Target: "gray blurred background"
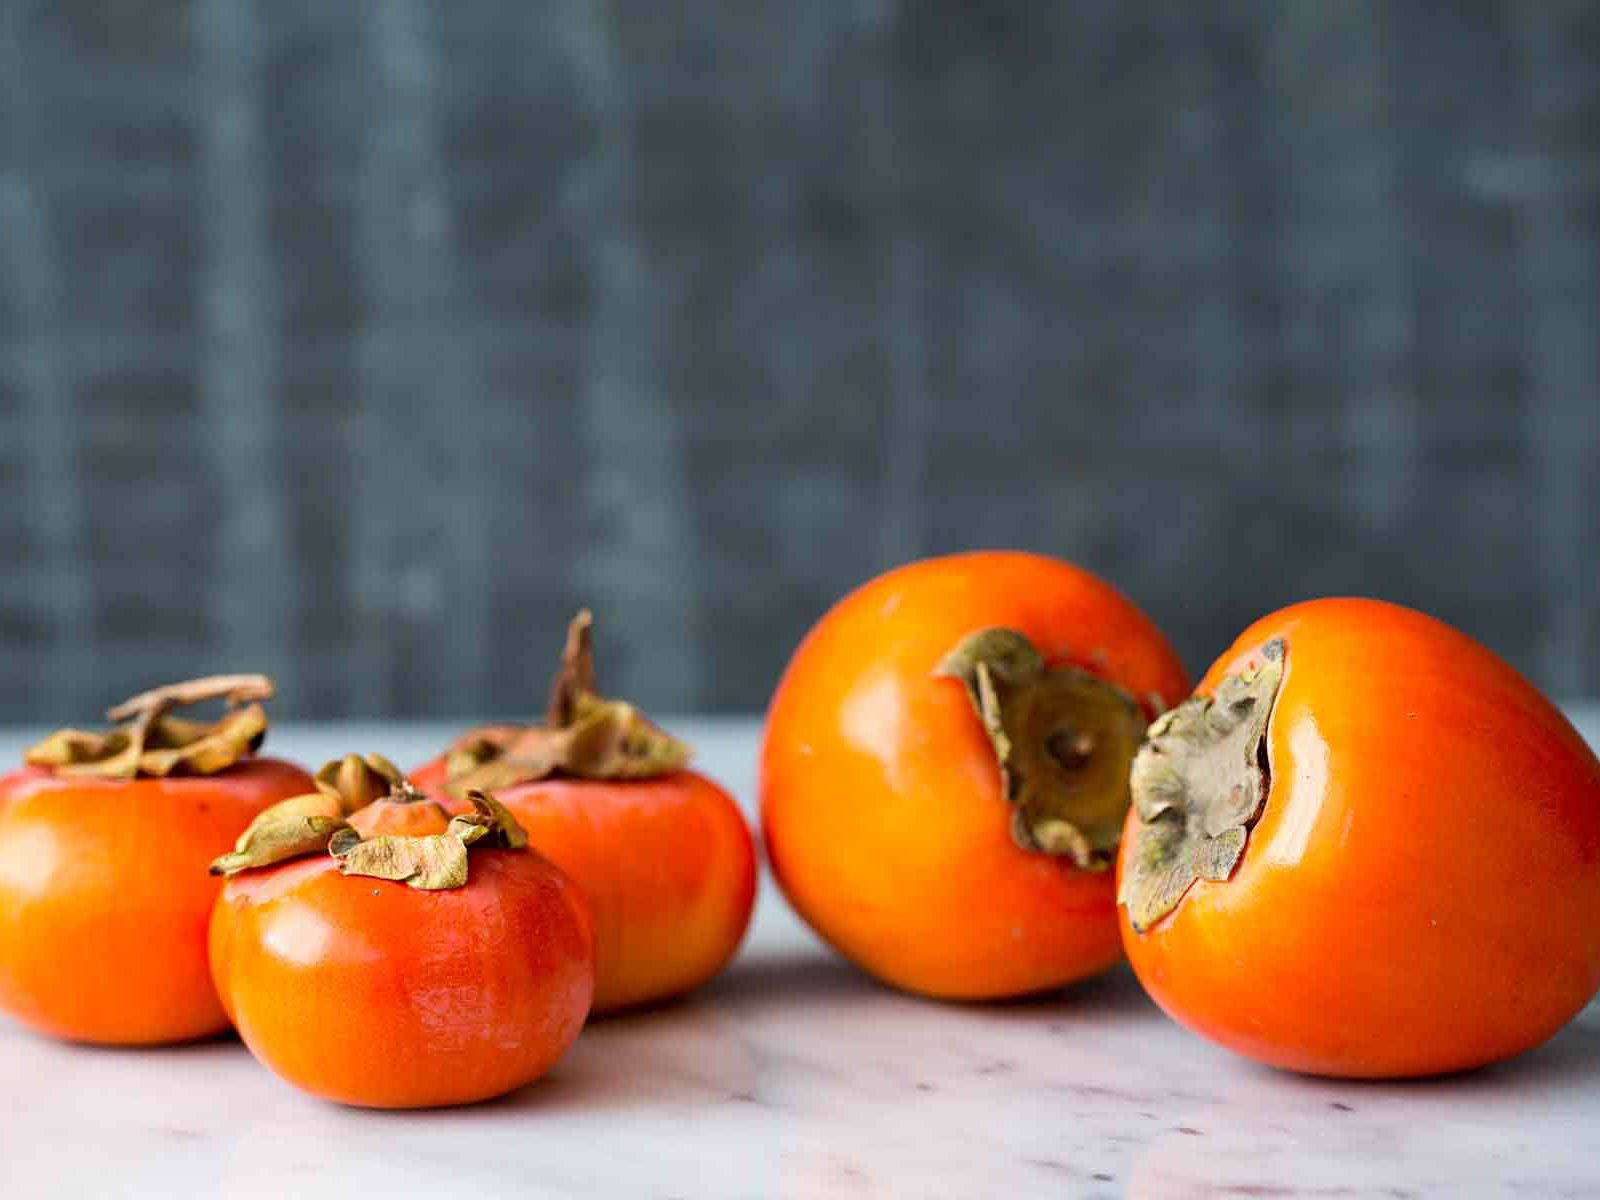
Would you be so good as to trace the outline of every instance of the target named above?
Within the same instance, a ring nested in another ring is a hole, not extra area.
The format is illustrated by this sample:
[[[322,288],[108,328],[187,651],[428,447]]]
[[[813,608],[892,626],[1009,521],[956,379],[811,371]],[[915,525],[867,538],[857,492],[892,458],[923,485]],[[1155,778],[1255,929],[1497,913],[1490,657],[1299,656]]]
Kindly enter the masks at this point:
[[[1102,2],[548,4],[517,0],[48,0],[5,0],[0,28],[0,720],[81,720],[136,687],[208,669],[265,668],[280,680],[283,716],[536,712],[565,618],[580,601],[597,608],[603,684],[660,710],[756,709],[809,622],[855,582],[911,556],[992,544],[1069,556],[1111,578],[1157,618],[1196,671],[1260,612],[1307,595],[1365,592],[1424,607],[1482,638],[1561,698],[1600,692],[1600,5],[1585,3],[1155,5]]]

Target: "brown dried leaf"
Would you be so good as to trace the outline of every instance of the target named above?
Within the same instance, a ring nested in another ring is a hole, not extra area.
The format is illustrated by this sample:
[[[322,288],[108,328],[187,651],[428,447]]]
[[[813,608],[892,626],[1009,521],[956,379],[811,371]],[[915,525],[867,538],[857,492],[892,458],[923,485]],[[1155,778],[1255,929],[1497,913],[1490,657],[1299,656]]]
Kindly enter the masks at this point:
[[[681,769],[689,762],[690,749],[642,715],[632,704],[585,694],[576,699],[574,722],[565,732],[570,739],[559,769],[582,778],[600,779],[652,777]]]
[[[471,814],[459,814],[451,819],[450,828],[464,843],[470,845],[480,842],[491,848],[520,849],[528,846],[528,836],[513,815],[490,794],[481,790],[474,789],[466,794],[476,810]]]
[[[165,776],[177,773],[212,774],[224,769],[252,753],[264,738],[268,725],[265,709],[258,703],[251,703],[247,707],[230,712],[213,725],[202,726],[194,722],[185,722],[189,732],[202,728],[205,732],[182,744],[152,749],[148,747],[156,738],[147,739],[147,748],[138,759],[138,772],[143,775]],[[170,723],[159,720],[156,724],[158,730]]]
[[[211,873],[231,876],[243,870],[265,866],[325,850],[333,836],[347,827],[337,799],[320,792],[288,798],[259,813],[237,841],[233,852],[219,857],[210,866]]]
[[[473,730],[457,739],[446,753],[446,793],[461,799],[474,790],[491,791],[560,774],[591,779],[634,779],[658,776],[683,768],[690,759],[690,748],[654,724],[628,702],[603,698],[595,693],[592,654],[592,618],[585,609],[569,625],[561,665],[553,682],[544,726],[493,725]]]
[[[343,873],[403,882],[419,890],[441,890],[462,886],[469,880],[469,846],[480,845],[488,848],[523,849],[529,844],[525,833],[512,815],[489,794],[474,790],[468,794],[475,812],[453,816],[445,833],[421,836],[385,835],[364,839],[356,829],[348,827],[338,832],[329,843],[328,850],[338,860]]]
[[[411,791],[403,773],[389,759],[374,753],[363,755],[349,754],[324,764],[317,772],[315,778],[319,790],[337,801],[343,814],[347,816],[379,799],[391,796],[398,791]]]
[[[420,890],[439,890],[463,886],[468,880],[468,849],[462,838],[453,832],[422,837],[382,836],[368,840],[340,838],[335,854],[342,873],[402,882]]]
[[[55,768],[59,774],[91,773],[114,777],[131,777],[136,773],[140,747],[133,744],[126,730],[116,729],[106,732],[96,732],[69,728],[56,731],[26,750],[24,758],[29,765]],[[86,765],[89,771],[78,770]]]
[[[257,674],[235,674],[203,677],[158,687],[136,695],[107,710],[107,720],[122,722],[148,711],[159,713],[173,707],[186,707],[212,699],[223,699],[231,709],[250,703],[271,700],[275,695],[275,686],[268,676]]]
[[[554,730],[541,726],[498,726],[472,731],[460,738],[446,757],[447,793],[463,799],[470,790],[497,790],[523,782],[545,778],[557,772],[568,754],[570,737],[566,730]]]
[[[109,719],[123,723],[102,733],[71,729],[58,731],[28,750],[24,758],[30,765],[49,766],[61,774],[124,778],[184,773],[211,774],[222,770],[259,749],[267,728],[267,718],[259,701],[272,697],[274,685],[263,675],[212,676],[145,691],[107,711]],[[224,697],[232,708],[215,722],[185,720],[167,715],[167,708]]]

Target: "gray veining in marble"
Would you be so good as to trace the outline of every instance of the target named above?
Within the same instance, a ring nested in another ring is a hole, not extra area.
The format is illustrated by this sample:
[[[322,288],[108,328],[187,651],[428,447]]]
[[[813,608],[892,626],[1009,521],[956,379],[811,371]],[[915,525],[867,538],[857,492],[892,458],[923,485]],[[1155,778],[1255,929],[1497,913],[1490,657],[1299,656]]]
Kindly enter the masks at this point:
[[[984,1007],[925,1002],[882,989],[819,946],[766,886],[753,932],[732,970],[695,996],[656,1011],[595,1022],[548,1078],[504,1100],[462,1110],[390,1115],[342,1109],[304,1097],[264,1071],[233,1040],[152,1051],[104,1051],[52,1044],[0,1023],[0,1196],[211,1195],[231,1198],[371,1196],[736,1198],[753,1197],[1252,1197],[1600,1196],[1600,1006],[1592,1006],[1549,1044],[1508,1064],[1453,1078],[1398,1084],[1332,1082],[1287,1075],[1240,1060],[1182,1031],[1154,1009],[1125,970],[1038,1000]],[[313,761],[347,748],[372,748],[415,762],[451,731],[444,725],[351,725],[275,732],[279,751]],[[699,746],[701,763],[749,802],[754,788],[753,722],[674,722]],[[0,732],[0,761],[11,761],[22,734]],[[1600,736],[1600,708],[1581,720],[1590,739]]]

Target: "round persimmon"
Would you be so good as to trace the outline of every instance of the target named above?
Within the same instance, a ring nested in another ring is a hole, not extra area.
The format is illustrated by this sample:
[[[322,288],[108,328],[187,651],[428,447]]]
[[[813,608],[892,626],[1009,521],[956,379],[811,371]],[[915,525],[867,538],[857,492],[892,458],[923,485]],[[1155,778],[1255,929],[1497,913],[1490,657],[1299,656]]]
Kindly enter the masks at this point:
[[[1186,678],[1166,639],[1138,609],[1108,584],[1069,563],[1025,552],[979,552],[925,560],[888,572],[845,597],[812,628],[790,662],[769,708],[761,760],[762,821],[769,862],[798,914],[841,953],[881,979],[910,991],[951,998],[1000,998],[1055,987],[1104,969],[1120,957],[1111,863],[1128,803],[1127,768],[1149,718],[1186,693]]]
[[[128,726],[103,735],[64,730],[28,752],[31,765],[0,778],[0,1009],[37,1032],[82,1042],[135,1045],[183,1041],[222,1032],[229,1024],[211,982],[207,961],[207,922],[221,884],[205,874],[205,864],[226,848],[262,809],[311,787],[311,775],[286,762],[248,756],[266,726],[259,705],[252,703],[211,726],[164,716],[165,708],[198,695],[241,694],[237,676],[161,689]],[[247,680],[261,696],[264,681]]]
[[[516,822],[485,793],[472,794],[477,814],[452,816],[402,784],[396,771],[397,795],[356,809],[347,795],[317,813],[311,796],[293,798],[269,813],[216,868],[230,875],[211,917],[212,973],[241,1037],[255,1057],[286,1081],[319,1097],[368,1108],[417,1108],[473,1103],[517,1089],[544,1074],[571,1045],[587,1017],[595,981],[592,919],[579,889],[551,862],[530,850]]]
[[[756,863],[750,831],[732,798],[709,778],[683,769],[652,779],[604,781],[556,778],[514,785],[495,794],[526,830],[531,844],[574,880],[589,900],[596,932],[596,987],[593,1009],[597,1014],[653,1003],[690,990],[718,973],[735,954],[751,917],[756,887]],[[442,762],[438,760],[414,771],[412,779],[425,790],[442,787]]]
[[[1328,599],[1290,606],[1252,625],[1206,674],[1193,697],[1153,725],[1133,769],[1133,795],[1120,868],[1124,943],[1134,970],[1155,1001],[1178,1022],[1247,1057],[1280,1067],[1330,1076],[1392,1077],[1434,1074],[1481,1066],[1527,1050],[1551,1036],[1600,989],[1600,762],[1558,710],[1500,658],[1458,631],[1414,610],[1372,600]]]
[[[734,800],[715,782],[685,767],[689,748],[645,721],[631,705],[599,698],[593,691],[591,621],[585,612],[573,623],[544,724],[524,727],[496,726],[465,733],[450,750],[410,773],[413,784],[453,807],[464,789],[488,785],[526,831],[531,844],[577,882],[590,903],[596,931],[596,983],[593,1011],[602,1013],[653,1003],[686,992],[717,974],[735,954],[749,923],[755,898],[757,870],[753,837]]]

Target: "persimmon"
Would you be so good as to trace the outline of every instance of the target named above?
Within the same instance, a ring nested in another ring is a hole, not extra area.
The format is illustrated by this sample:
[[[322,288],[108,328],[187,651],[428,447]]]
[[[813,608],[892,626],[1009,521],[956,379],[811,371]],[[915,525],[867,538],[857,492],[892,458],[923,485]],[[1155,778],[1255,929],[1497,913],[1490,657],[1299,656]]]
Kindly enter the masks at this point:
[[[1600,762],[1560,712],[1499,657],[1463,634],[1419,612],[1369,599],[1328,599],[1290,606],[1253,624],[1209,670],[1193,697],[1154,724],[1133,768],[1133,796],[1120,867],[1124,942],[1134,970],[1155,1001],[1177,1021],[1238,1053],[1279,1067],[1330,1076],[1391,1077],[1434,1074],[1481,1066],[1527,1050],[1551,1036],[1600,989]]]
[[[261,810],[311,785],[310,775],[287,762],[253,757],[268,727],[261,701],[272,696],[271,682],[260,676],[220,676],[157,688],[109,711],[119,726],[105,733],[62,730],[27,751],[25,767],[0,778],[0,1009],[37,1032],[77,1041],[125,1045],[177,1042],[219,1033],[228,1023],[207,971],[206,928],[219,885],[205,875],[205,864],[226,848]],[[184,720],[170,714],[173,707],[226,697],[233,709],[215,723]]]
[[[769,707],[761,759],[762,820],[769,861],[789,901],[818,934],[865,970],[905,990],[948,998],[1001,998],[1051,988],[1099,971],[1120,958],[1111,863],[1129,800],[1126,771],[1148,720],[1187,693],[1187,680],[1171,647],[1149,619],[1110,585],[1067,562],[1027,553],[992,551],[929,559],[895,569],[844,597],[812,628],[792,658]]]
[[[572,621],[543,724],[490,726],[466,732],[441,755],[410,772],[413,783],[452,807],[472,788],[489,788],[525,829],[532,845],[575,880],[590,901],[596,929],[596,1014],[649,1004],[686,992],[717,974],[735,954],[749,923],[757,887],[754,839],[734,800],[717,783],[687,768],[691,750],[623,701],[604,699],[595,691],[591,615],[585,610]]]
[[[325,1099],[371,1108],[418,1108],[469,1103],[504,1094],[541,1077],[571,1045],[587,1017],[594,986],[594,938],[588,907],[577,887],[552,863],[532,851],[515,819],[486,792],[469,791],[470,811],[453,816],[404,782],[399,770],[378,756],[347,757],[318,772],[317,792],[289,799],[262,814],[212,869],[229,877],[211,917],[212,974],[244,1043],[263,1064],[293,1085]]]

